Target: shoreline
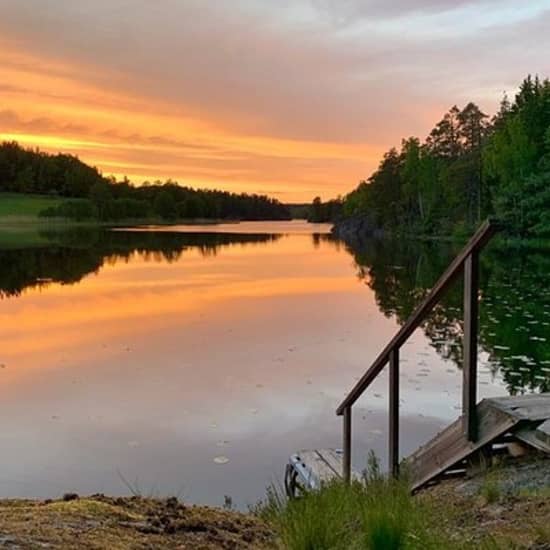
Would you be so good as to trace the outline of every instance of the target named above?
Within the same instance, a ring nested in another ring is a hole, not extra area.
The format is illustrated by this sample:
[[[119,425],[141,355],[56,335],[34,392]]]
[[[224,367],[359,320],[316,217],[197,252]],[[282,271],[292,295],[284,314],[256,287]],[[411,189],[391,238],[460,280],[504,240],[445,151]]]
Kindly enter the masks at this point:
[[[269,493],[267,500],[246,512],[234,511],[229,504],[226,508],[189,504],[175,497],[150,498],[139,495],[114,497],[99,494],[83,497],[68,493],[58,499],[35,500],[29,499],[0,499],[0,545],[16,548],[74,548],[90,549],[95,548],[144,548],[264,549],[285,548],[286,527],[293,529],[290,516],[272,517],[269,508]],[[450,543],[452,549],[479,548],[543,549],[550,545],[550,529],[547,525],[550,509],[550,459],[516,458],[502,464],[471,472],[464,478],[448,479],[420,491],[410,500],[423,510],[423,534]],[[300,507],[299,499],[283,504],[285,508]],[[323,507],[311,510],[317,515],[323,513]],[[391,493],[392,485],[389,481],[385,489]],[[317,497],[314,491],[312,504]]]

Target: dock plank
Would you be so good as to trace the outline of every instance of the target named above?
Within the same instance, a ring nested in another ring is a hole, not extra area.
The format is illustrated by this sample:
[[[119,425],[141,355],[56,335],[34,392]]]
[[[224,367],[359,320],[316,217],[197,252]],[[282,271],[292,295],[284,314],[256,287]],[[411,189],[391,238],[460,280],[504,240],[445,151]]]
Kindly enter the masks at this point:
[[[472,454],[506,433],[523,420],[518,418],[492,403],[490,399],[485,399],[477,407],[476,411],[478,427],[478,436],[475,442],[469,441],[463,429],[463,422],[461,417],[406,459],[406,463],[411,477],[413,491],[457,464],[469,458]]]
[[[550,420],[546,420],[545,422],[537,425],[532,423],[520,429],[513,434],[522,441],[532,446],[538,450],[546,453],[550,453]]]
[[[322,457],[317,450],[301,450],[298,454],[304,465],[311,471],[312,475],[322,483],[329,481],[334,478],[341,475],[330,466]]]

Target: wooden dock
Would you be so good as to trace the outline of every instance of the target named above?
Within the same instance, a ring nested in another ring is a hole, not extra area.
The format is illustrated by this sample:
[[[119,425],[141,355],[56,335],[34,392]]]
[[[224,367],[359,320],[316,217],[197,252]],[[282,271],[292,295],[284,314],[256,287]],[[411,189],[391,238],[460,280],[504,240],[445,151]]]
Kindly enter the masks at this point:
[[[411,489],[415,491],[430,483],[443,479],[448,474],[455,475],[466,473],[469,463],[478,463],[478,456],[482,453],[484,458],[490,459],[492,453],[498,450],[499,454],[506,452],[508,446],[513,443],[518,443],[534,451],[550,454],[550,393],[483,399],[476,408],[476,427],[477,437],[474,442],[469,440],[463,429],[463,417],[457,420],[404,460],[411,484]],[[319,489],[323,484],[334,479],[344,479],[343,451],[332,449],[319,450],[304,450],[292,455],[288,465],[285,486],[289,495],[294,496],[302,491]],[[357,472],[352,471],[351,475],[352,479],[362,479]]]
[[[467,461],[482,451],[487,458],[492,453],[494,446],[517,441],[535,449],[550,454],[550,393],[520,396],[484,399],[478,405],[476,409],[477,422],[476,426],[477,436],[475,441],[470,441],[463,430],[463,418],[460,418],[441,432],[406,459],[407,468],[412,484],[412,489],[416,490],[451,471],[456,472],[467,467]]]
[[[343,455],[341,450],[333,449],[318,449],[316,450],[301,450],[291,456],[285,472],[285,488],[288,496],[294,497],[307,490],[318,490],[323,484],[335,479],[343,479],[344,470],[343,467]],[[359,480],[361,476],[357,473],[352,471],[352,478]]]
[[[352,429],[352,406],[388,364],[389,370],[389,424],[388,428],[389,470],[394,477],[400,476],[399,415],[400,349],[411,335],[424,321],[443,295],[462,274],[464,282],[463,295],[463,322],[464,326],[463,351],[462,416],[405,460],[414,491],[450,472],[457,473],[463,472],[468,463],[482,455],[487,456],[499,446],[511,442],[520,443],[538,451],[550,454],[550,393],[486,399],[477,404],[478,307],[479,297],[479,254],[500,227],[499,222],[487,219],[452,262],[431,290],[338,407],[336,413],[343,418],[343,447],[342,451],[326,450],[301,451],[292,456],[287,466],[285,481],[288,493],[292,495],[294,490],[316,489],[329,479],[340,477],[348,483],[354,475],[351,463]]]

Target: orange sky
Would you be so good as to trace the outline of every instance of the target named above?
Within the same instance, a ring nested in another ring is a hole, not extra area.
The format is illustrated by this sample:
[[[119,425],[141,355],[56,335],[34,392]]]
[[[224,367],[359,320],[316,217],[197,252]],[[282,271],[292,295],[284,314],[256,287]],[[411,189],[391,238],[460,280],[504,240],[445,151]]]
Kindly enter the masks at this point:
[[[485,0],[474,6],[467,0],[435,4],[429,0],[404,3],[398,13],[379,2],[303,0],[276,5],[268,1],[241,0],[220,7],[220,3],[170,0],[154,3],[132,0],[98,0],[92,4],[57,0],[20,2],[5,0],[0,6],[0,139],[11,139],[52,152],[62,151],[76,154],[108,175],[127,176],[134,182],[172,178],[186,185],[271,194],[283,201],[309,201],[318,194],[326,199],[348,192],[376,166],[384,150],[412,133],[423,137],[447,107],[473,98],[490,111],[504,89],[512,90],[528,70],[539,71],[545,67],[527,65],[520,56],[527,55],[532,41],[541,52],[541,40],[549,41],[543,30],[549,14],[547,2],[537,1],[522,9],[503,1],[496,16],[492,0]],[[507,36],[516,36],[519,25],[525,47],[506,52]],[[456,17],[472,15],[472,9],[480,21],[462,30]],[[487,47],[489,40],[504,44],[499,52]]]

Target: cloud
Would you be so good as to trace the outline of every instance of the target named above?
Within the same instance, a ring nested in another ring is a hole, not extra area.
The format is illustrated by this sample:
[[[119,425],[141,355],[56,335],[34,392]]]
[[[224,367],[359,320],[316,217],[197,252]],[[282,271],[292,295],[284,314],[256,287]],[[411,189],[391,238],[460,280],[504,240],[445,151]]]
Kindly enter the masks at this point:
[[[27,120],[23,120],[16,112],[9,110],[0,110],[0,128],[8,132],[24,132],[43,133],[66,134],[80,134],[88,132],[88,128],[82,125],[75,123],[60,123],[46,117],[34,118]]]
[[[329,17],[334,24],[348,24],[364,18],[381,19],[399,17],[408,17],[412,14],[422,15],[456,11],[467,6],[485,4],[495,4],[500,0],[394,0],[390,2],[386,0],[311,0],[313,7],[321,13]]]
[[[120,152],[124,140],[152,151],[146,163],[135,156],[127,160],[162,170],[180,163],[180,175],[192,157],[218,170],[218,163],[249,165],[245,177],[265,181],[264,169],[281,175],[287,187],[291,181],[309,188],[315,180],[323,187],[332,179],[335,193],[348,190],[377,164],[379,152],[409,135],[425,135],[448,106],[477,100],[486,111],[492,111],[504,89],[511,91],[527,72],[539,72],[546,67],[546,52],[550,46],[548,9],[542,0],[519,6],[517,2],[489,0],[398,0],[394,2],[347,0],[302,0],[213,2],[204,0],[157,0],[96,0],[92,2],[66,2],[62,0],[4,0],[0,5],[0,31],[7,54],[0,53],[1,96],[8,97],[7,110],[25,114],[26,131],[79,133],[107,144],[116,143]],[[38,110],[41,97],[50,113]],[[111,154],[111,164],[123,161]],[[160,153],[174,157],[162,160]]]

